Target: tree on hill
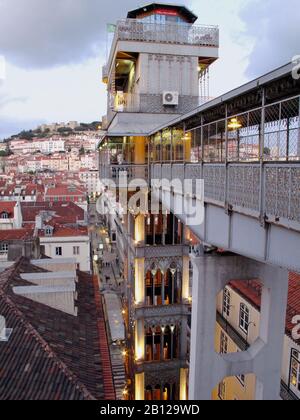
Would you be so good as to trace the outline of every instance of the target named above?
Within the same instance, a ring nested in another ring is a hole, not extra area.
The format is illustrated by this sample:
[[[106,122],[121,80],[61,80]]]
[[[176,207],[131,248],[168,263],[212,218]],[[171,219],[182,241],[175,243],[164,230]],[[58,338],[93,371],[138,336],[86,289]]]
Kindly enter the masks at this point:
[[[24,140],[28,140],[28,141],[32,140],[35,136],[34,132],[31,130],[29,131],[23,131],[17,136],[21,139]]]
[[[71,128],[67,127],[60,127],[62,128],[58,128],[57,132],[60,133],[72,133],[73,131]]]
[[[6,149],[7,150],[1,150],[0,153],[0,157],[7,157],[13,154],[13,153],[9,148],[8,146]]]

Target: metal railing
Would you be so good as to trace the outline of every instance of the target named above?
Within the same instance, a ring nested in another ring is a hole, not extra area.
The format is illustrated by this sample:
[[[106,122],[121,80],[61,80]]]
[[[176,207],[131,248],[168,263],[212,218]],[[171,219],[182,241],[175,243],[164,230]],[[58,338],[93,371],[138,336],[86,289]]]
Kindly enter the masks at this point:
[[[100,166],[100,177],[101,181],[108,180],[114,181],[117,185],[121,178],[120,175],[127,176],[127,181],[129,182],[136,179],[139,179],[148,181],[148,165],[125,164],[117,165],[107,165]]]
[[[211,47],[219,47],[219,28],[216,26],[179,24],[167,23],[163,24],[155,23],[149,23],[134,19],[125,19],[117,22],[115,36],[115,40],[128,41],[135,41],[148,42],[163,43],[198,46]]]
[[[145,113],[161,113],[165,112],[165,107],[163,103],[163,94],[139,94],[118,92],[116,95],[111,95],[110,104],[111,111],[117,112],[134,113],[138,112]],[[209,97],[202,97],[196,96],[180,95],[178,105],[167,109],[169,113],[185,113],[190,111],[207,102],[213,98]]]
[[[300,230],[300,163],[280,163],[254,163],[204,164],[157,164],[152,166],[151,179],[165,179],[170,180],[179,179],[183,185],[184,180],[192,180],[194,185],[196,180],[204,179],[204,200],[223,207],[228,211],[234,211],[244,213],[262,220],[280,224],[289,228]]]
[[[300,96],[296,96],[279,102],[242,113],[229,115],[227,119],[222,119],[201,125],[189,131],[191,135],[193,152],[197,159],[207,163],[244,162],[264,160],[265,161],[300,161]]]

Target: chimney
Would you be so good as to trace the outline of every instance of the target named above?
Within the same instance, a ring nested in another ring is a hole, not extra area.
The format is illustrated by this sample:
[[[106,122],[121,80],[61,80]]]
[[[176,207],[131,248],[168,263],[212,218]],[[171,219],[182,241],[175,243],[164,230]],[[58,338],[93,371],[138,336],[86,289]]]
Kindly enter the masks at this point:
[[[23,223],[21,207],[20,201],[18,200],[14,208],[14,227],[15,229],[19,229],[22,228],[22,223]]]
[[[42,212],[38,214],[37,213],[35,220],[35,227],[38,231],[39,230],[43,229],[43,216]]]

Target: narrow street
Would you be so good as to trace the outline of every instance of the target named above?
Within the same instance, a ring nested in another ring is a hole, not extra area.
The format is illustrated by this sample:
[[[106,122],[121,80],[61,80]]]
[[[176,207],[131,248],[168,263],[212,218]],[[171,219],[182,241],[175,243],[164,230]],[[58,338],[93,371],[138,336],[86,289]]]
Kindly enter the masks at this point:
[[[119,269],[117,265],[117,256],[114,247],[111,243],[107,230],[101,223],[101,219],[96,210],[96,205],[92,203],[89,207],[88,221],[91,240],[91,249],[93,272],[98,278],[99,288],[103,297],[103,302],[106,319],[106,323],[108,334],[112,367],[117,399],[120,400],[124,399],[124,390],[126,386],[126,381],[124,361],[124,353],[123,342],[125,338],[125,329],[122,311],[121,291],[119,286],[120,282]]]

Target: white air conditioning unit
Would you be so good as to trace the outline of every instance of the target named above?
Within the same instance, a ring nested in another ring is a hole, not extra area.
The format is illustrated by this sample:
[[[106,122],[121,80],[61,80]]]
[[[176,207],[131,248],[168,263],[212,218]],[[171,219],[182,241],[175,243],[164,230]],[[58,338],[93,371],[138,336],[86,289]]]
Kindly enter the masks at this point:
[[[163,105],[170,106],[178,106],[179,104],[179,93],[177,92],[164,92],[163,95]]]

